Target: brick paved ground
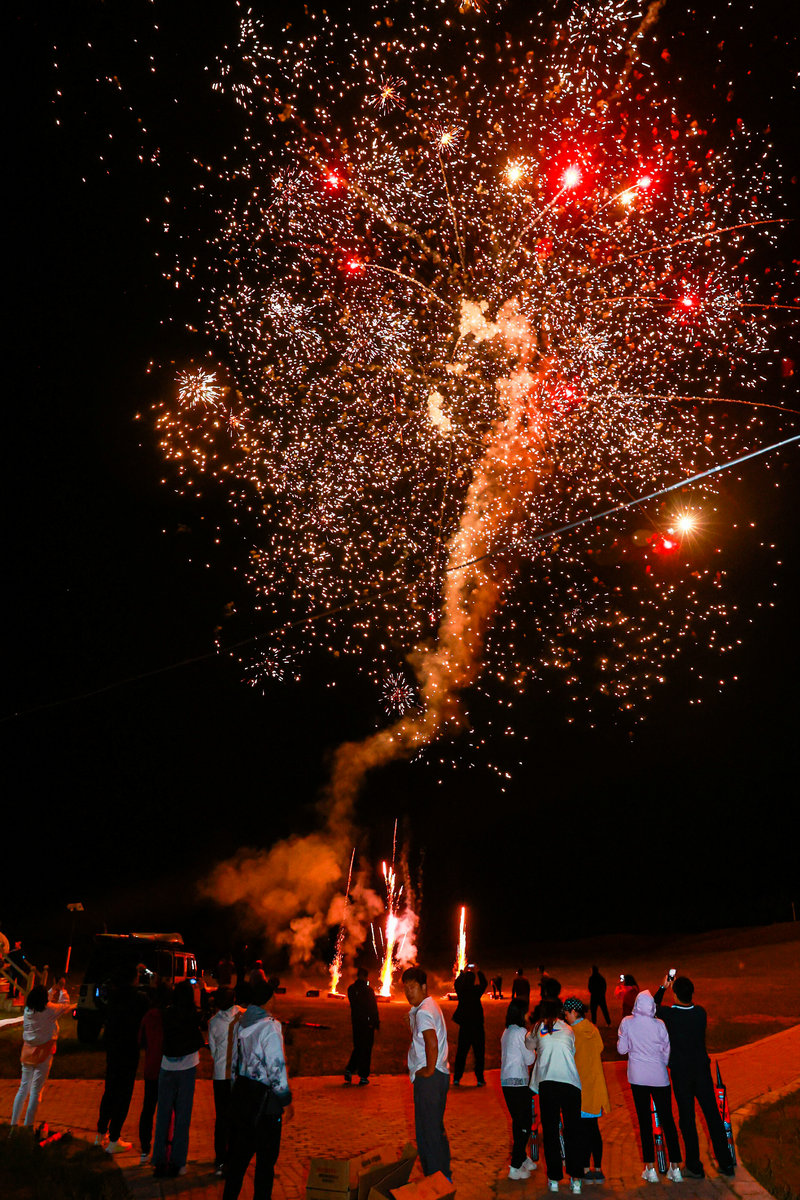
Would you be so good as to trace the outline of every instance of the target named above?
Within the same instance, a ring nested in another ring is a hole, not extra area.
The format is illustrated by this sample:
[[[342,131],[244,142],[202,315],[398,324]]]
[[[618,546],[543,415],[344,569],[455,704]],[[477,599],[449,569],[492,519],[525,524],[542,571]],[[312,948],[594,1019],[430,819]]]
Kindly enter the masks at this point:
[[[285,1129],[273,1200],[304,1200],[306,1172],[312,1154],[352,1155],[378,1145],[400,1146],[413,1138],[413,1111],[410,1088],[405,1076],[377,1076],[367,1088],[345,1088],[338,1078],[299,1078],[293,1081],[296,1117]],[[507,1181],[509,1122],[499,1085],[499,1071],[490,1071],[486,1090],[465,1086],[449,1094],[446,1118],[459,1200],[530,1200],[546,1192],[543,1166],[525,1184]],[[658,1197],[666,1189],[678,1189],[681,1200],[730,1200],[732,1194],[746,1200],[763,1200],[767,1195],[740,1166],[733,1181],[724,1180],[713,1172],[701,1120],[701,1146],[710,1176],[703,1182],[685,1181],[682,1185],[660,1184],[661,1192],[642,1182],[634,1116],[625,1079],[625,1063],[605,1064],[613,1110],[603,1121],[605,1186],[584,1187],[584,1193],[599,1200],[609,1196],[627,1200]],[[135,1200],[153,1200],[180,1195],[181,1200],[220,1200],[222,1185],[212,1174],[213,1094],[210,1081],[198,1082],[192,1123],[189,1175],[177,1181],[156,1182],[148,1168],[139,1167],[136,1133],[142,1086],[138,1081],[124,1135],[134,1142],[134,1150],[118,1157],[119,1166],[124,1170]],[[777,1091],[800,1079],[800,1030],[800,1026],[719,1056],[732,1110],[739,1110],[767,1092]],[[68,1127],[78,1136],[92,1139],[103,1082],[57,1080],[47,1084],[39,1114],[54,1127]],[[11,1079],[0,1081],[0,1120],[8,1121],[17,1083]],[[242,1191],[243,1200],[252,1200],[252,1175]]]

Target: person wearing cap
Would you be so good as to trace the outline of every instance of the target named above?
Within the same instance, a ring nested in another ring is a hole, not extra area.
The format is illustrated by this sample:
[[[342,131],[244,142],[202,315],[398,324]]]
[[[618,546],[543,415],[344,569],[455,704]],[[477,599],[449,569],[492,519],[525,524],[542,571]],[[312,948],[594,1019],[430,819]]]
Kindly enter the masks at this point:
[[[600,1183],[606,1181],[602,1169],[603,1144],[599,1126],[599,1119],[603,1112],[609,1112],[611,1107],[601,1059],[603,1048],[603,1041],[598,1029],[586,1016],[585,1006],[578,997],[570,996],[563,1002],[564,1018],[571,1027],[575,1040],[575,1062],[581,1081],[581,1130],[585,1171],[584,1178],[587,1182]]]
[[[233,1084],[230,1107],[229,1141],[223,1200],[237,1200],[249,1165],[254,1155],[256,1159],[253,1193],[253,1200],[271,1200],[274,1180],[274,1169],[279,1153],[283,1121],[292,1119],[293,1109],[286,1065],[281,1024],[269,1011],[274,989],[267,980],[252,983],[250,1002],[235,1028],[231,1065]]]

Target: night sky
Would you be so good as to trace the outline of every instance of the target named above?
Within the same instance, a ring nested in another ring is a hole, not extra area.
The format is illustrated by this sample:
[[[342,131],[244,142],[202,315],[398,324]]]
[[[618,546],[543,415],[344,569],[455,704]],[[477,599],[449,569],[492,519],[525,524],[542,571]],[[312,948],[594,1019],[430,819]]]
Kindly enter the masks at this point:
[[[93,82],[84,43],[95,40],[105,68],[131,68],[131,39],[150,28],[150,4],[23,5],[6,19],[14,83],[5,253],[11,264],[5,358],[5,639],[2,712],[3,809],[0,929],[42,945],[61,934],[67,902],[86,903],[85,929],[181,928],[216,952],[232,930],[231,918],[195,901],[196,881],[240,846],[268,846],[291,831],[310,831],[331,751],[340,741],[364,736],[383,718],[374,687],[352,665],[333,674],[324,660],[293,681],[259,691],[244,686],[235,664],[214,654],[214,632],[235,592],[228,549],[211,546],[213,515],[165,488],[147,412],[156,395],[148,362],[181,362],[204,348],[182,330],[192,318],[188,299],[162,281],[154,217],[166,183],[174,195],[181,183],[180,148],[187,121],[199,126],[206,147],[224,143],[201,71],[231,28],[222,10],[198,27],[195,6],[174,2],[163,39],[165,83],[137,80],[137,102],[163,130],[165,168],[160,172],[140,168],[123,104]],[[797,805],[798,507],[797,452],[791,451],[724,479],[720,496],[743,523],[758,521],[758,539],[779,545],[778,588],[762,581],[756,541],[743,538],[735,596],[750,617],[736,661],[737,682],[690,708],[685,675],[662,690],[633,734],[624,723],[569,724],[558,689],[517,702],[512,719],[528,731],[524,762],[491,734],[486,756],[513,772],[505,793],[484,765],[405,764],[370,777],[358,805],[362,854],[385,858],[396,816],[423,880],[422,948],[450,944],[454,906],[472,905],[474,939],[481,947],[593,931],[694,928],[788,919],[798,894],[793,813]],[[725,5],[726,72],[736,83],[735,113],[759,129],[769,124],[785,164],[784,187],[795,197],[796,141],[790,111],[797,50],[790,4]],[[686,76],[682,95],[698,109],[710,102],[708,45],[680,4],[668,0],[661,28]],[[792,405],[792,382],[774,378],[763,392]],[[782,258],[797,257],[797,234],[790,230],[779,243]],[[471,705],[473,725],[493,719],[487,702]],[[168,91],[181,87],[184,111],[169,109]],[[788,354],[790,332],[777,334]]]

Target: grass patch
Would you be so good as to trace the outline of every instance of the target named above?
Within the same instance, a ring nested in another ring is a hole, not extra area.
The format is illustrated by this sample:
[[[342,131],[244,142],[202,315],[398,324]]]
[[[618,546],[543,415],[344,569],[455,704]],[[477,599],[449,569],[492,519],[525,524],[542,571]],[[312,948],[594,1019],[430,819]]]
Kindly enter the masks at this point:
[[[763,1109],[743,1124],[737,1142],[741,1159],[753,1176],[778,1200],[795,1200],[800,1194],[800,1089]]]
[[[69,1135],[49,1145],[38,1146],[31,1129],[17,1127],[11,1136],[9,1125],[0,1125],[0,1194],[4,1200],[30,1200],[30,1196],[57,1197],[61,1200],[129,1200],[130,1194],[121,1171],[109,1156],[81,1139]]]

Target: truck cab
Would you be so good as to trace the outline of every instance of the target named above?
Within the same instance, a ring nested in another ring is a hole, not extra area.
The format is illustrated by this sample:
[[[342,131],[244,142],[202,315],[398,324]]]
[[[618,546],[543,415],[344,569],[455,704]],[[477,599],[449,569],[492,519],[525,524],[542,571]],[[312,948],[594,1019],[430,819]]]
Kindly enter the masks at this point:
[[[149,988],[162,983],[173,985],[187,979],[199,990],[196,956],[184,946],[182,936],[177,933],[96,934],[83,982],[80,986],[76,1009],[78,1041],[86,1043],[97,1041],[104,1024],[109,988],[118,974],[138,968],[138,986]]]

